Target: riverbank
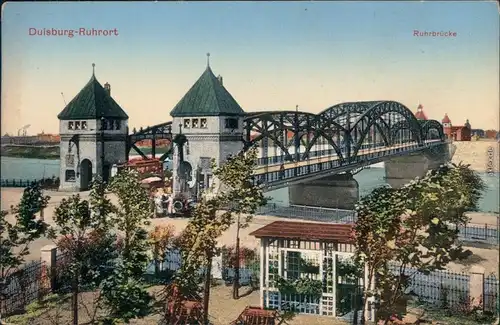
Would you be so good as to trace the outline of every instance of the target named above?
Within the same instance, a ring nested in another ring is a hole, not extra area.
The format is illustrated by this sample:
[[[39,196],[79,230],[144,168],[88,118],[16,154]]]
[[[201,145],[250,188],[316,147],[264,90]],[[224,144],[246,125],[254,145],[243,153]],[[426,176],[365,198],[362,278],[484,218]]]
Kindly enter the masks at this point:
[[[4,157],[25,158],[30,159],[40,159],[53,160],[60,159],[60,149],[59,145],[49,146],[23,145],[1,145],[1,156]],[[167,152],[168,148],[164,147],[156,147],[156,155],[161,155]],[[146,148],[138,147],[146,155],[150,155],[152,151],[150,147]],[[130,154],[142,157],[136,153],[135,150],[131,150]]]
[[[51,160],[60,158],[60,151],[59,146],[26,146],[6,145],[2,145],[0,153],[2,157],[28,158],[33,159],[46,159]]]

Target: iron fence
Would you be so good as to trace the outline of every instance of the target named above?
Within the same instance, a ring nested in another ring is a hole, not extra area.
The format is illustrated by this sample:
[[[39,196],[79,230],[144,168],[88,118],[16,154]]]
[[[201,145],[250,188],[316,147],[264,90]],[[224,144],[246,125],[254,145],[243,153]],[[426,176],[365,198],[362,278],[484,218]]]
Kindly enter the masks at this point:
[[[264,215],[282,217],[293,219],[301,219],[326,222],[345,223],[355,223],[357,219],[354,210],[347,210],[309,206],[291,205],[289,206],[279,205],[275,203],[271,203],[262,207],[257,211],[256,215]],[[496,245],[500,244],[498,234],[498,226],[489,224],[478,224],[470,223],[466,225],[458,227],[459,231],[459,239],[463,241],[479,242],[483,242]]]
[[[491,312],[498,311],[497,306],[499,295],[499,280],[496,276],[492,274],[484,279],[483,292],[483,298],[484,310]]]
[[[350,223],[355,222],[355,214],[353,210],[348,210],[328,208],[308,206],[294,205],[287,206],[271,203],[262,207],[257,211],[256,215],[263,215],[283,217],[294,219],[302,219],[327,222]]]
[[[495,226],[487,224],[482,225],[478,224],[468,224],[465,226],[459,226],[459,238],[464,241],[476,241],[485,242],[493,244],[499,244],[498,230],[498,226]]]
[[[1,279],[3,281],[0,285],[0,316],[5,317],[15,314],[19,312],[23,312],[26,306],[44,297],[49,293],[50,293],[49,286],[44,285],[43,280],[46,269],[45,263],[41,261],[32,261],[19,268],[14,272]]]
[[[44,188],[49,189],[55,189],[59,187],[60,183],[60,179],[55,177],[50,178],[44,178],[36,180],[16,179],[0,179],[0,187],[18,187],[22,188],[31,186],[37,183]]]
[[[471,281],[471,274],[467,273],[459,273],[442,270],[435,271],[425,274],[414,268],[406,268],[403,273],[409,277],[409,286],[406,292],[421,303],[444,309],[467,310],[474,303],[482,304],[485,312],[496,313],[496,303],[499,292],[499,280],[493,275],[483,278],[483,292],[480,299],[473,300],[470,295]],[[399,264],[394,263],[389,266],[391,271],[395,274],[400,274]]]

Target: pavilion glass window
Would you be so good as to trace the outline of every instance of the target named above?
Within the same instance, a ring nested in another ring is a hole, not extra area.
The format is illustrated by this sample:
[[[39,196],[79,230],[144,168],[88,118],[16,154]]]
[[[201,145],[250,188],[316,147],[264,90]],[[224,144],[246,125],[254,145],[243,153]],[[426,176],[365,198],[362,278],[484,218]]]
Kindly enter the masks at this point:
[[[198,128],[199,126],[199,120],[197,119],[193,119],[192,122],[192,128]]]
[[[69,121],[68,124],[68,128],[69,130],[73,130],[74,128],[74,122],[73,121]]]
[[[80,130],[81,129],[81,125],[80,121],[75,121],[75,130]]]
[[[81,124],[81,129],[83,130],[87,130],[88,128],[87,121],[82,121]]]
[[[120,130],[121,128],[121,121],[119,120],[115,120],[114,127],[115,125],[115,130]]]
[[[184,119],[184,128],[190,128],[191,126],[191,120],[189,119]]]
[[[202,118],[200,121],[200,127],[203,128],[207,128],[208,124],[207,125],[207,120],[206,118]]]

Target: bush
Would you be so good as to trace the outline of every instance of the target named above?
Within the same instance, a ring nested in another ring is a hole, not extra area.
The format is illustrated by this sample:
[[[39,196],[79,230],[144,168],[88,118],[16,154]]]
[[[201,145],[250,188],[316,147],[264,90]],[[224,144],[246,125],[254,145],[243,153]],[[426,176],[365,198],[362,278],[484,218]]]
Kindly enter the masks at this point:
[[[130,319],[147,316],[151,309],[152,298],[147,291],[145,291],[143,284],[130,277],[125,276],[126,271],[121,266],[115,269],[114,273],[104,284],[102,292],[110,311],[110,319],[120,319],[127,323]]]
[[[235,246],[224,246],[221,248],[222,258],[222,268],[233,268],[236,263]],[[257,250],[253,250],[247,247],[241,246],[240,249],[240,267],[251,266],[258,258]]]

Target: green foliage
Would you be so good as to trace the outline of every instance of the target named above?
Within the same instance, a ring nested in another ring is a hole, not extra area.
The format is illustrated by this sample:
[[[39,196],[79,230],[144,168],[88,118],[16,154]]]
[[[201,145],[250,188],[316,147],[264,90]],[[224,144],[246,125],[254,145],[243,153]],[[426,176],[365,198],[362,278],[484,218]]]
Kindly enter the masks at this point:
[[[124,233],[123,242],[123,246],[121,254],[121,258],[129,275],[137,279],[141,277],[145,270],[149,261],[149,253],[148,234],[144,227],[150,224],[151,213],[149,196],[146,190],[140,186],[140,178],[138,173],[133,170],[123,170],[111,180],[109,190],[118,197],[119,204],[115,211],[114,223],[118,230]]]
[[[47,224],[43,221],[36,218],[37,213],[47,207],[50,197],[43,195],[43,192],[38,183],[25,188],[21,200],[15,207],[11,207],[11,210],[14,215],[14,223],[7,221],[8,211],[0,211],[0,278],[4,281],[0,281],[0,302],[7,297],[4,289],[9,286],[10,279],[9,275],[13,274],[25,261],[25,257],[30,253],[29,246],[32,242],[39,238],[46,232]]]
[[[267,203],[267,198],[265,198],[261,188],[253,184],[255,162],[257,158],[257,148],[252,148],[244,153],[242,152],[228,160],[227,162],[218,167],[213,163],[213,174],[221,182],[221,191],[217,192],[218,198],[229,205],[231,216],[239,217],[245,215],[245,221],[240,223],[241,228],[247,227],[253,216],[259,207]]]
[[[444,268],[449,262],[465,259],[472,253],[464,249],[458,240],[458,226],[465,225],[468,220],[464,212],[475,209],[485,187],[480,177],[466,165],[445,165],[434,171],[430,171],[424,178],[415,180],[401,189],[379,188],[360,201],[356,207],[358,218],[354,228],[353,237],[356,247],[356,264],[366,264],[370,281],[377,276],[376,291],[366,290],[365,298],[376,295],[381,301],[380,315],[390,315],[393,307],[401,298],[411,279],[405,270],[409,268],[414,268],[421,272],[426,273]],[[390,261],[400,262],[399,272],[395,274],[387,269]]]
[[[198,272],[214,254],[218,253],[217,244],[218,238],[236,222],[240,225],[239,217],[244,214],[248,222],[259,206],[265,204],[265,199],[262,191],[258,186],[254,186],[252,182],[257,152],[255,148],[240,154],[218,167],[212,162],[212,168],[215,178],[214,183],[221,185],[206,192],[196,206],[192,214],[193,216],[177,242],[177,246],[181,249],[182,265],[174,277],[174,282],[177,287],[179,298],[183,297],[189,299],[200,294],[200,279]]]
[[[147,316],[151,309],[151,304],[152,298],[146,290],[142,282],[135,279],[129,276],[127,276],[126,267],[122,265],[118,265],[112,275],[105,282],[102,289],[104,293],[109,310],[109,318],[116,320],[116,318],[128,323],[130,319]]]
[[[7,324],[30,324],[34,321],[38,319],[45,313],[56,308],[67,300],[67,297],[55,294],[51,294],[43,298],[43,300],[34,302],[26,306],[26,313],[18,315],[11,316],[5,319]]]
[[[61,201],[54,214],[54,222],[57,228],[50,228],[49,237],[57,240],[58,248],[64,256],[65,276],[78,281],[79,285],[98,287],[110,274],[113,267],[112,263],[117,257],[116,244],[115,246],[116,236],[110,233],[112,222],[111,216],[115,209],[111,202],[105,195],[105,185],[99,179],[93,182],[89,200],[84,200],[77,194]]]
[[[323,290],[323,286],[322,281],[318,280],[314,280],[306,277],[293,280],[288,280],[281,277],[277,277],[276,286],[281,294],[294,295],[304,295],[312,297],[314,299],[321,298]]]
[[[119,232],[125,235],[117,241],[119,263],[117,263],[111,275],[107,277],[103,285],[102,293],[113,318],[128,320],[132,318],[145,316],[149,310],[149,305],[152,298],[147,292],[143,284],[143,276],[150,260],[150,247],[147,230],[143,227],[148,226],[151,215],[149,204],[149,198],[145,189],[140,186],[139,174],[133,170],[123,170],[111,180],[108,188],[118,199],[119,205],[113,208],[114,215],[110,220]]]

